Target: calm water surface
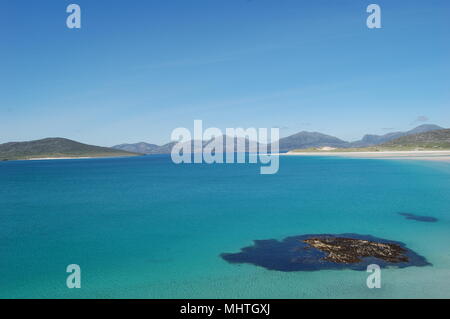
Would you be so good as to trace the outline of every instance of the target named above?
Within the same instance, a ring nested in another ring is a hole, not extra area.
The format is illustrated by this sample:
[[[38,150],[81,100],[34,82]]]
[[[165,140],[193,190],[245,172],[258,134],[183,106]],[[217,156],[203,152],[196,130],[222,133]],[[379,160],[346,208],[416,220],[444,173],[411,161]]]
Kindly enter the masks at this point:
[[[244,164],[224,165],[174,165],[168,156],[149,156],[132,158],[28,161],[1,162],[0,170],[0,297],[7,298],[263,298],[369,298],[450,297],[450,164],[433,162],[307,157],[282,157],[278,175],[259,175],[259,165]],[[285,273],[244,264],[240,265],[226,263],[219,255],[224,252],[236,252],[256,239],[276,239],[310,233],[351,233],[366,234],[402,242],[431,262],[433,266],[382,270],[382,289],[367,289],[367,272],[347,270]],[[66,267],[70,264],[80,264],[82,271],[82,289],[66,288]],[[435,224],[404,219],[398,212],[432,216],[440,219]]]

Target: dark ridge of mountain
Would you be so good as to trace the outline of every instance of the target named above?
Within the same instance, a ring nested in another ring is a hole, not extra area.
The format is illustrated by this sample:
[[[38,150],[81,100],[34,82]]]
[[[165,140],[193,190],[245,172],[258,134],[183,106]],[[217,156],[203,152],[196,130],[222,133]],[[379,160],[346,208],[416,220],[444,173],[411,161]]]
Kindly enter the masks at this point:
[[[411,130],[406,132],[408,136],[409,135],[423,133],[435,130],[443,130],[444,128],[437,125],[431,124],[423,124]]]
[[[157,148],[146,154],[170,154],[173,147],[178,142],[170,142],[163,145],[157,147],[159,148]],[[191,143],[193,143],[192,141]]]
[[[155,144],[151,144],[143,142],[138,142],[140,143],[128,144],[123,144],[112,146],[113,149],[115,149],[130,152],[145,154],[150,154],[154,151],[161,147]]]
[[[15,160],[22,159],[45,158],[78,157],[108,157],[131,156],[143,155],[137,153],[122,151],[110,148],[91,145],[81,143],[71,140],[63,138],[46,138],[38,140],[22,142],[12,142],[0,144],[0,160]]]
[[[132,152],[136,152],[148,155],[155,154],[170,154],[174,145],[178,142],[170,142],[160,146],[160,145],[146,143],[141,141],[140,143],[130,144],[123,144],[112,146],[113,149],[121,150],[126,151]],[[193,146],[194,141],[190,141],[191,145]],[[188,143],[190,142],[185,142]]]
[[[374,135],[368,134],[364,136],[361,140],[350,143],[350,147],[365,147],[377,145],[385,143],[396,139],[400,137],[415,134],[422,133],[435,130],[442,130],[443,128],[437,125],[429,124],[425,124],[417,127],[411,130],[404,132],[393,132],[383,135]]]
[[[177,146],[178,149],[184,148],[187,153],[196,153],[204,151],[221,153],[246,152],[257,152],[260,144],[256,141],[252,142],[247,138],[242,137],[228,137],[224,135],[219,137],[213,138],[207,141],[202,141],[197,143],[193,140],[186,142],[180,146]],[[163,149],[164,151],[168,150],[169,154],[172,150],[172,147],[176,144],[178,144],[174,142],[164,145],[165,149]],[[216,150],[216,146],[218,149]]]
[[[246,137],[233,137],[225,135],[220,137],[224,146],[223,153],[242,152],[257,152],[262,149],[263,144],[257,142]],[[205,143],[204,148],[213,147],[213,138]]]
[[[439,130],[435,130],[401,137],[383,144],[379,145],[380,147],[395,148],[405,148],[428,149],[437,149],[435,150],[443,149],[450,150],[450,129],[443,129]]]
[[[294,149],[304,149],[314,147],[329,147],[344,148],[349,146],[349,143],[333,136],[322,134],[323,133],[302,131],[293,135],[283,138],[279,139],[279,147],[280,151],[288,151]]]

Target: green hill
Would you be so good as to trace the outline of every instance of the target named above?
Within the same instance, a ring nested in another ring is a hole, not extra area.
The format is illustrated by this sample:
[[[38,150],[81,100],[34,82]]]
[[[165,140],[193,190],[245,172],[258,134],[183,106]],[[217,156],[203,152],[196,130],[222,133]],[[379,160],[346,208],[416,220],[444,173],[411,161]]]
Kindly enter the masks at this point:
[[[45,158],[78,157],[108,157],[131,156],[137,156],[142,154],[123,151],[112,149],[110,148],[84,144],[71,140],[63,138],[44,138],[46,139],[24,142],[12,142],[0,144],[0,160],[17,160],[22,159]]]
[[[385,143],[379,146],[388,148],[393,147],[408,148],[431,149],[429,150],[437,149],[441,149],[450,150],[450,129],[445,129],[441,130],[437,130],[406,136],[401,137],[389,142]]]

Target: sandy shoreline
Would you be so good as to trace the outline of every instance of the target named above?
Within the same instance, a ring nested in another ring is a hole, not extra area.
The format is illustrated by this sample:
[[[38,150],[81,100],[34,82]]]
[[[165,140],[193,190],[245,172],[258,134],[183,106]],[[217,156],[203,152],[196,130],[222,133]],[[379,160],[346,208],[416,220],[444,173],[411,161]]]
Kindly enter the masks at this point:
[[[294,156],[322,156],[356,158],[386,159],[409,160],[420,160],[437,161],[450,162],[450,150],[448,151],[391,151],[369,152],[332,152],[328,151],[306,152],[294,152],[271,154],[269,155]],[[81,159],[104,158],[106,157],[45,157],[41,158],[29,158],[23,160],[51,160],[74,159]]]
[[[424,160],[439,161],[450,162],[450,151],[391,151],[369,152],[336,152],[319,151],[315,152],[291,152],[279,154],[279,155],[290,156],[333,156],[355,158],[362,158],[385,159],[391,159],[414,160]]]
[[[29,158],[24,160],[51,160],[68,159],[84,159],[99,158],[97,157],[48,157],[44,158]]]

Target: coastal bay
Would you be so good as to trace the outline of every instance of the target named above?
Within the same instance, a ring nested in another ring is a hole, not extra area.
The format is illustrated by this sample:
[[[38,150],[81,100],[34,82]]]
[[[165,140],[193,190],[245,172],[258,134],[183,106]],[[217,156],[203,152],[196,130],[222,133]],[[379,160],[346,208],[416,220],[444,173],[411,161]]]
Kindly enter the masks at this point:
[[[279,174],[267,176],[258,175],[258,166],[247,164],[223,165],[174,165],[168,156],[153,155],[140,157],[46,161],[13,161],[0,163],[0,197],[3,203],[0,213],[0,269],[3,275],[0,279],[0,296],[7,298],[301,298],[438,298],[450,296],[450,256],[449,183],[450,167],[447,162],[375,160],[360,158],[281,156]],[[431,265],[424,267],[382,268],[382,289],[368,289],[366,285],[367,272],[348,269],[287,272],[267,269],[253,264],[230,264],[219,256],[224,252],[235,252],[252,245],[255,239],[273,239],[277,240],[301,234],[342,234],[347,233],[364,234],[404,243],[407,248],[424,257]],[[66,289],[66,265],[74,263],[80,265],[82,272],[82,289]],[[432,216],[437,222],[423,222],[404,218],[399,211],[421,217]]]

